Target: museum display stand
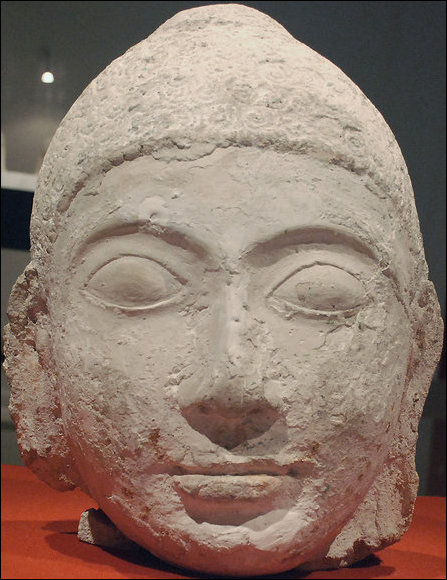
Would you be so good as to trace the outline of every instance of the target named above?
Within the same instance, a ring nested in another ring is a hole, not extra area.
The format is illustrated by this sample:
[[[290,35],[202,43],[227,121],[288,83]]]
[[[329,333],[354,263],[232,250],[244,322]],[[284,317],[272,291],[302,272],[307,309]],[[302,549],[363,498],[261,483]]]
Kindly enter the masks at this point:
[[[111,578],[204,578],[210,576],[179,569],[163,562],[144,551],[130,555],[80,542],[77,537],[77,527],[80,514],[89,507],[97,507],[91,499],[79,490],[61,493],[52,489],[43,483],[25,467],[8,465],[2,465],[2,556],[1,579],[18,578]],[[445,578],[445,498],[433,497],[417,497],[413,522],[409,530],[400,541],[366,560],[350,568],[304,574],[296,570],[268,577],[295,579],[303,578],[314,579],[350,578],[387,579]]]

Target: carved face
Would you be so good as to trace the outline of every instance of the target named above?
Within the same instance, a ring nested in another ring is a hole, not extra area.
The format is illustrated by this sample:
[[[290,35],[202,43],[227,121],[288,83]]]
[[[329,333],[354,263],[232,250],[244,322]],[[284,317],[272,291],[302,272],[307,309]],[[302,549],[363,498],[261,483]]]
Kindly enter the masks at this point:
[[[54,248],[53,283],[49,302],[63,419],[77,468],[89,492],[120,529],[132,539],[163,558],[198,569],[201,557],[209,563],[221,549],[227,556],[219,571],[243,573],[244,563],[251,574],[291,568],[325,551],[363,499],[385,458],[402,397],[409,350],[410,325],[401,298],[401,280],[393,270],[396,258],[407,250],[395,236],[388,201],[373,194],[362,177],[307,157],[246,148],[227,148],[192,162],[142,157],[111,169],[97,186],[86,185],[73,202]]]

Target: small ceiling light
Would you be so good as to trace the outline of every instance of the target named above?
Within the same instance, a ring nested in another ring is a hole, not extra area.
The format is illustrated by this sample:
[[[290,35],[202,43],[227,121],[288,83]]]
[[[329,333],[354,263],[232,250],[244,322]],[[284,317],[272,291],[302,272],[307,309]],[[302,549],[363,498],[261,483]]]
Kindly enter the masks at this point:
[[[53,63],[50,50],[47,46],[42,46],[40,50],[40,64],[42,73],[41,77],[41,81],[46,84],[50,84],[54,82],[54,74],[50,71],[54,70]]]
[[[50,71],[46,71],[42,74],[41,79],[41,81],[44,83],[53,83],[54,81],[54,76]]]

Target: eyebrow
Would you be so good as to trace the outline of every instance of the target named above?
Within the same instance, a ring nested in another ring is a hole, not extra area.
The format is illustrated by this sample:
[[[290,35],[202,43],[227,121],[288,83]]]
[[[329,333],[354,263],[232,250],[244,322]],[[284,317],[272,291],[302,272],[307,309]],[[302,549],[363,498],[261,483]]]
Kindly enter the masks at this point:
[[[357,252],[361,253],[378,262],[382,263],[386,257],[384,255],[366,233],[362,232],[366,239],[364,239],[352,233],[351,231],[344,228],[324,225],[325,226],[309,226],[284,230],[276,234],[272,237],[253,243],[244,253],[244,257],[250,261],[256,262],[259,257],[282,249],[289,246],[309,244],[344,245]]]
[[[343,245],[374,260],[386,269],[385,274],[397,282],[396,274],[392,271],[390,258],[381,251],[366,232],[362,230],[363,239],[347,229],[340,226],[320,225],[286,229],[262,240],[253,242],[246,250],[242,252],[241,257],[256,266],[263,257],[279,252],[283,248],[309,244],[334,245]],[[142,220],[120,225],[109,225],[95,232],[84,241],[80,247],[81,251],[90,245],[111,237],[130,235],[136,233],[145,233],[154,237],[160,239],[173,246],[182,248],[196,255],[199,259],[210,258],[210,248],[189,232],[184,231],[176,227],[152,223],[146,220]]]
[[[188,232],[169,226],[152,223],[145,220],[135,221],[129,224],[114,225],[110,225],[96,231],[81,244],[80,249],[82,251],[88,246],[108,238],[130,235],[137,233],[147,234],[164,241],[170,245],[183,248],[194,254],[201,259],[209,255],[209,253],[205,245]]]
[[[366,233],[362,232],[366,240],[361,238],[345,228],[326,225],[322,226],[311,226],[286,229],[262,240],[254,242],[242,253],[242,257],[256,263],[256,258],[261,255],[274,252],[288,246],[307,244],[326,244],[331,245],[342,244],[379,262],[383,262],[385,257],[375,244]],[[209,248],[191,233],[172,226],[152,223],[146,220],[118,225],[109,225],[95,232],[82,243],[81,248],[110,237],[124,236],[136,233],[144,233],[163,240],[173,246],[184,248],[202,259],[209,255]],[[387,263],[391,262],[388,258]]]

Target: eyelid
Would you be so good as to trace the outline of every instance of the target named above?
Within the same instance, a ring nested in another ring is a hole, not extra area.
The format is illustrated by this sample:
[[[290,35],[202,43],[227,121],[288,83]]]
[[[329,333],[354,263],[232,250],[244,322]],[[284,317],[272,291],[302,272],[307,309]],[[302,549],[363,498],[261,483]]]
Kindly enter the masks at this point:
[[[333,263],[318,261],[309,262],[297,268],[275,285],[268,293],[266,297],[276,309],[280,309],[283,313],[291,315],[299,312],[309,316],[318,317],[326,317],[351,316],[367,303],[369,298],[362,281],[352,272]],[[304,275],[293,288],[288,288],[288,283],[307,269],[310,275],[308,279]],[[332,309],[321,307],[327,305],[329,300],[335,302]],[[314,268],[323,268],[323,270],[316,273]],[[326,283],[325,276],[331,279],[331,283]],[[304,294],[307,285],[308,295]],[[283,289],[282,295],[277,291]],[[335,307],[338,301],[340,308]]]
[[[163,262],[152,256],[148,256],[130,252],[126,252],[118,256],[114,256],[102,263],[93,270],[92,271],[87,279],[89,280],[101,269],[109,264],[122,258],[131,257],[139,258],[147,260],[153,262],[157,264],[161,267],[165,269],[183,285],[187,283],[187,280],[175,271],[165,262]]]
[[[166,226],[156,226],[146,220],[142,220],[129,224],[112,224],[92,233],[87,239],[82,242],[77,251],[78,254],[84,254],[90,248],[102,243],[106,240],[117,240],[121,243],[123,239],[130,238],[134,236],[144,236],[148,240],[152,239],[164,243],[173,248],[179,248],[193,255],[202,260],[206,259],[208,255],[206,247],[193,237],[190,232],[186,232]]]
[[[301,314],[309,318],[322,319],[337,319],[341,316],[349,318],[358,312],[361,306],[345,310],[317,310],[295,305],[283,299],[278,299],[274,297],[271,297],[272,303],[276,304],[276,309],[280,311],[288,318],[290,318],[297,314]],[[286,308],[283,308],[285,304]]]
[[[126,254],[120,256],[116,256],[92,271],[84,285],[83,294],[105,306],[129,312],[140,312],[162,307],[174,301],[178,296],[182,286],[187,282],[157,260],[136,254]],[[114,266],[117,261],[122,263]]]
[[[337,263],[333,262],[328,259],[323,260],[319,259],[315,259],[313,260],[304,262],[294,269],[286,276],[279,282],[274,285],[269,292],[269,294],[273,292],[280,286],[286,282],[296,274],[302,271],[310,268],[314,266],[327,266],[331,267],[336,268],[345,272],[350,275],[354,278],[358,280],[358,277],[355,272],[348,270],[344,267],[339,266]]]
[[[114,260],[118,257],[126,255],[131,256],[141,256],[154,261],[166,269],[184,285],[194,284],[204,267],[211,267],[213,262],[199,260],[197,256],[189,251],[182,248],[167,244],[165,240],[150,235],[142,232],[131,234],[126,230],[126,234],[112,236],[95,241],[83,247],[83,251],[76,256],[77,261],[72,261],[71,266],[77,273],[80,284],[105,264]]]

